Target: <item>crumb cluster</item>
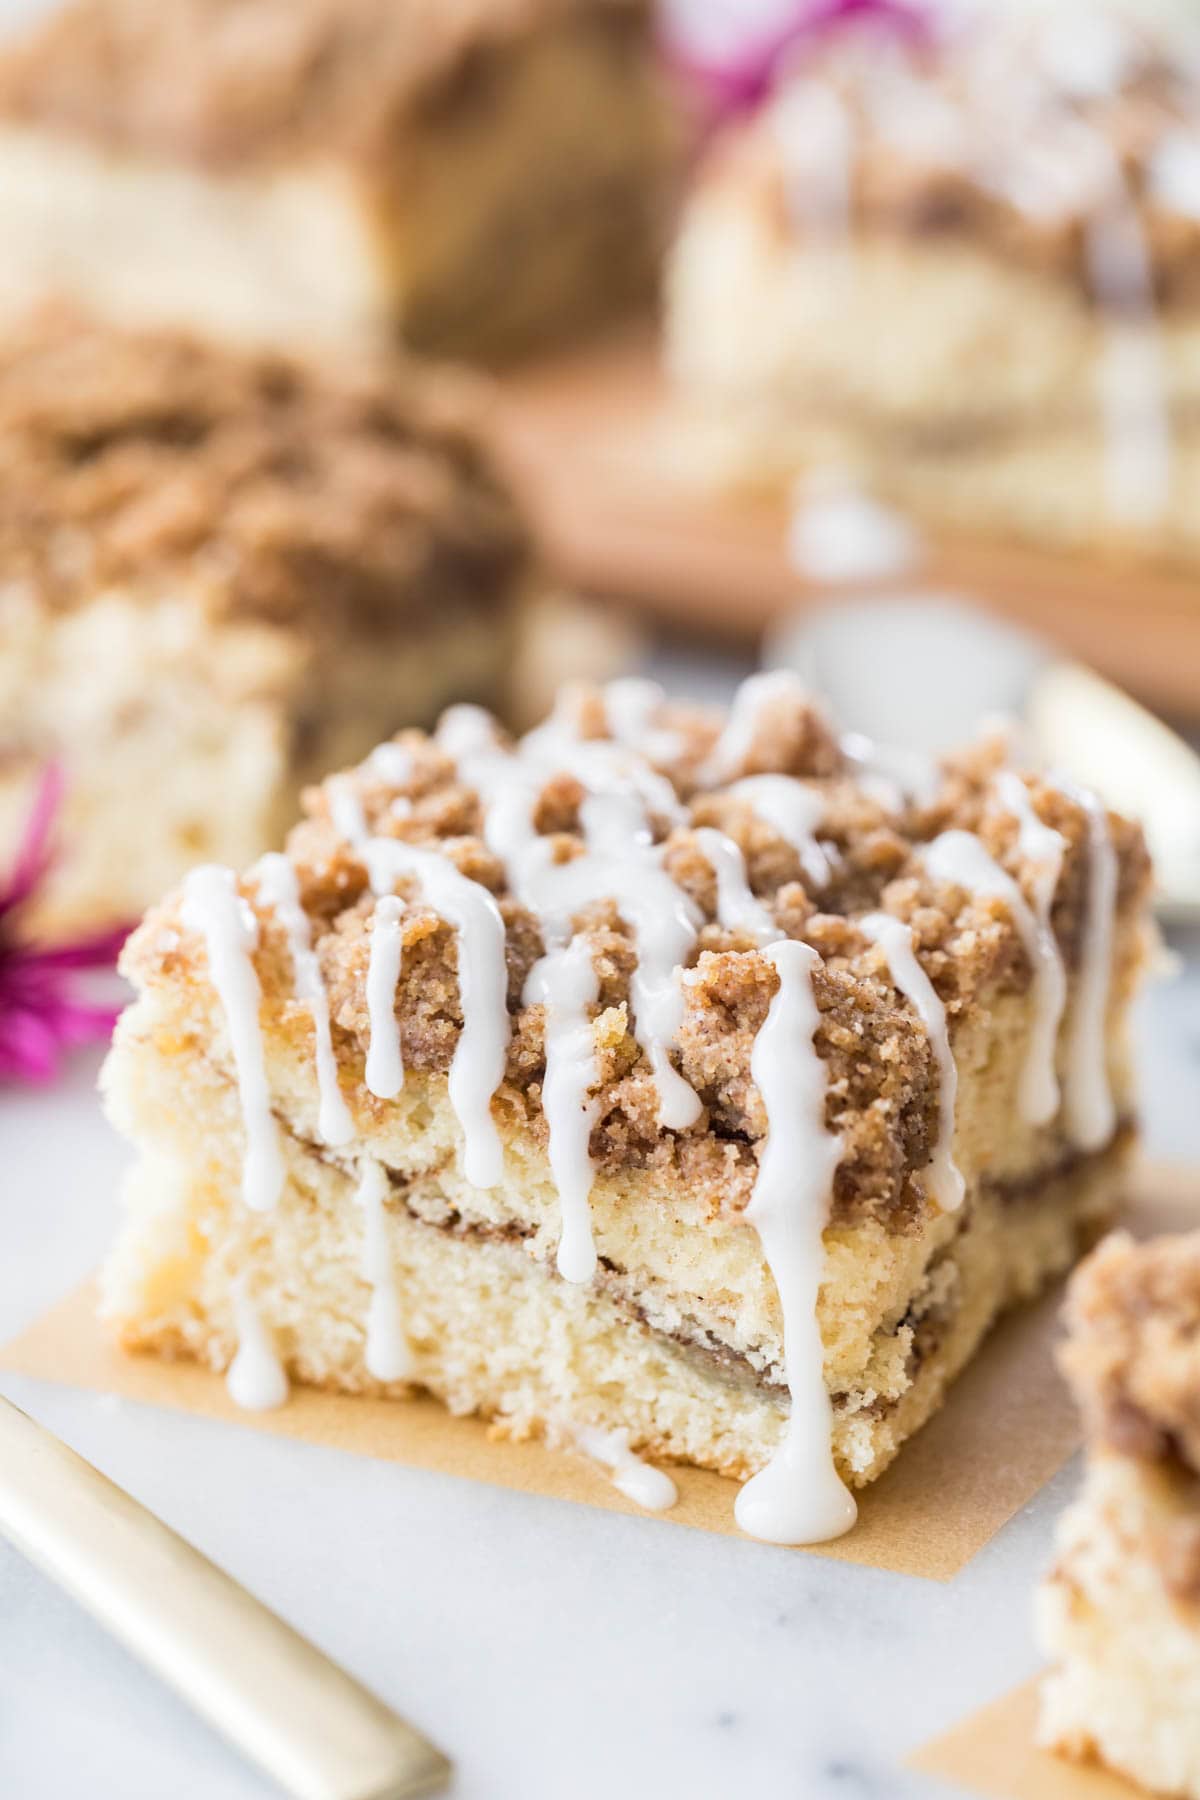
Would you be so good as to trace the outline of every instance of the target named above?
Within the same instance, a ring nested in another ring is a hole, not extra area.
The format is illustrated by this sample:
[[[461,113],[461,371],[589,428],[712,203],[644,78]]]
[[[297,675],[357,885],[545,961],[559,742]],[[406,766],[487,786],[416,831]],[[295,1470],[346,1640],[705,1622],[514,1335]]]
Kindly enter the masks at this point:
[[[988,794],[1001,746],[988,744],[945,767],[936,797],[892,812],[847,765],[834,732],[818,709],[789,696],[767,708],[735,778],[755,770],[788,774],[817,783],[826,805],[819,837],[831,869],[823,886],[805,875],[798,853],[724,786],[710,790],[699,777],[724,716],[695,708],[664,707],[660,723],[675,752],[660,768],[687,809],[687,824],[659,825],[665,868],[704,914],[684,988],[686,1013],[676,1040],[678,1066],[704,1102],[701,1122],[689,1133],[664,1132],[657,1123],[657,1093],[631,1026],[628,1000],[636,947],[614,904],[601,895],[574,923],[591,934],[600,989],[596,1028],[602,1083],[593,1150],[603,1167],[681,1163],[699,1179],[710,1171],[727,1207],[747,1201],[766,1122],[749,1068],[752,1046],[778,980],[756,944],[715,922],[715,881],[692,826],[718,822],[744,853],[750,885],[788,936],[806,939],[823,957],[814,986],[821,1015],[816,1047],[828,1066],[827,1124],[844,1138],[834,1202],[844,1216],[879,1208],[892,1222],[919,1215],[923,1197],[912,1176],[926,1164],[937,1132],[937,1068],[926,1034],[889,978],[884,959],[855,926],[855,916],[880,905],[911,923],[919,958],[945,1004],[952,1038],[985,992],[1024,991],[1032,973],[1004,905],[932,882],[920,859],[921,845],[950,825],[973,829],[1025,881],[1031,874],[1013,858],[1013,823],[989,807]],[[493,892],[506,923],[511,1041],[499,1105],[513,1107],[535,1133],[544,1131],[539,1102],[544,1060],[542,1008],[521,1002],[525,978],[543,948],[536,921],[507,890],[502,865],[484,842],[481,802],[434,739],[412,731],[400,736],[411,770],[402,789],[387,783],[369,763],[350,778],[372,834],[439,848],[461,871]],[[288,843],[316,934],[343,1063],[361,1069],[368,1039],[365,987],[374,907],[362,862],[333,826],[328,785],[307,795],[307,815]],[[396,1003],[406,1067],[431,1072],[447,1068],[461,1027],[455,932],[414,894],[404,919],[404,952]],[[1076,957],[1088,852],[1084,814],[1065,794],[1034,780],[1030,792],[1040,815],[1063,832],[1067,847],[1054,924],[1067,961]],[[171,902],[140,931],[128,961],[140,980],[186,973],[196,954],[196,940],[161,931],[176,909]],[[579,854],[579,786],[567,776],[547,784],[536,817],[561,860]],[[1144,900],[1149,869],[1139,831],[1114,816],[1122,909],[1130,915]],[[285,1004],[292,982],[286,943],[270,914],[262,914],[261,978],[275,1005]],[[603,712],[585,694],[577,716],[598,736]]]
[[[1145,1461],[1178,1461],[1200,1477],[1200,1231],[1137,1243],[1125,1232],[1109,1237],[1079,1270],[1071,1285],[1068,1306],[1069,1337],[1060,1355],[1091,1434],[1122,1453]]]
[[[49,606],[70,607],[111,586],[157,598],[172,583],[196,593],[215,616],[230,612],[275,624],[336,614],[338,629],[406,611],[469,605],[524,569],[529,551],[524,529],[480,435],[479,394],[471,380],[447,373],[348,365],[338,370],[267,352],[238,352],[175,333],[110,331],[54,309],[33,322],[0,356],[0,552],[7,581],[26,580]]]

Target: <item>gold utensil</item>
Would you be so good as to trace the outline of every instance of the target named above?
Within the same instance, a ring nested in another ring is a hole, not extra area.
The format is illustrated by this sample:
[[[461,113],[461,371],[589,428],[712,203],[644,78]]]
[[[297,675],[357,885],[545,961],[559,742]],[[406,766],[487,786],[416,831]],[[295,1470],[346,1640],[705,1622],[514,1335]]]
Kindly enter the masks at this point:
[[[0,1533],[58,1582],[150,1668],[297,1800],[403,1800],[443,1789],[451,1766],[433,1745],[150,1512],[11,1403],[0,1397]]]

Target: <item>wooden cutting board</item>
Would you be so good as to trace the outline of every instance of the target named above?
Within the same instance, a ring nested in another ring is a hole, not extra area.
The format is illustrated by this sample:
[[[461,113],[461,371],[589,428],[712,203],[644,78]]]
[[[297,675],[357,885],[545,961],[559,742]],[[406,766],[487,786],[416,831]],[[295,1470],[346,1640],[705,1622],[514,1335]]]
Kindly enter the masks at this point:
[[[687,468],[689,416],[664,377],[654,336],[645,330],[510,373],[503,382],[498,421],[506,453],[539,526],[548,555],[562,578],[585,591],[628,602],[665,622],[732,641],[754,640],[774,621],[816,597],[829,601],[830,590],[809,588],[789,566],[784,552],[786,503],[710,491]],[[1160,709],[1180,717],[1200,717],[1200,576],[941,534],[909,584],[975,596],[997,612],[1055,638],[1061,646]]]

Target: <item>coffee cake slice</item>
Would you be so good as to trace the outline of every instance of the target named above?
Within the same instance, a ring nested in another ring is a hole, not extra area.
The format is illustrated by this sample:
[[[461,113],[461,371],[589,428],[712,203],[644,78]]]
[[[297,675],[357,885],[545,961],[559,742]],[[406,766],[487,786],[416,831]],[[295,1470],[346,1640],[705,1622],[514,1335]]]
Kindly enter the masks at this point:
[[[1200,87],[1194,27],[1164,24],[1120,0],[1088,5],[974,8],[964,21],[897,36],[895,20],[844,23],[793,60],[761,112],[718,138],[691,193],[669,262],[667,355],[682,392],[696,404],[689,437],[710,477],[785,489],[800,474],[826,465],[855,469],[870,486],[932,523],[1059,548],[1101,548],[1194,567],[1200,559],[1200,531],[1192,499],[1200,473]]]
[[[627,1482],[633,1455],[691,1462],[746,1481],[737,1515],[748,1531],[785,1542],[835,1534],[854,1514],[847,1490],[873,1480],[932,1411],[999,1311],[1068,1265],[1110,1214],[1134,1122],[1124,1017],[1145,954],[1148,867],[1139,832],[1090,799],[1005,767],[998,743],[927,770],[907,793],[861,738],[844,742],[791,676],[764,675],[745,685],[728,714],[668,703],[644,681],[565,692],[548,723],[513,743],[478,708],[452,708],[431,738],[412,731],[313,791],[287,851],[240,874],[207,866],[145,920],[124,958],[140,995],[121,1022],[105,1080],[112,1117],[139,1147],[123,1234],[106,1271],[104,1313],[125,1346],[232,1368],[246,1397],[245,1346],[271,1400],[279,1374],[333,1389],[401,1394],[414,1382],[459,1411],[599,1454]]]
[[[1040,1734],[1042,1743],[1074,1758],[1099,1759],[1155,1792],[1195,1800],[1200,1794],[1200,1230],[1138,1245],[1125,1233],[1112,1236],[1081,1267],[1070,1288],[1064,1367],[1083,1413],[1088,1439],[1083,1491],[1060,1522],[1057,1563],[1039,1593],[1039,1637],[1056,1665],[1043,1684]]]
[[[374,347],[400,339],[423,352],[502,356],[572,334],[651,294],[657,267],[674,137],[651,46],[649,6],[637,0],[160,0],[71,0],[0,53],[0,305],[13,308],[52,292],[129,322],[182,325],[258,343]]]
[[[56,313],[9,340],[0,357],[0,845],[16,842],[39,769],[57,759],[67,780],[61,853],[45,892],[41,922],[48,931],[131,921],[200,857],[241,863],[281,841],[296,812],[300,786],[415,718],[431,721],[452,698],[503,701],[518,611],[533,579],[526,532],[486,449],[475,383],[440,373],[393,372],[222,350],[175,334],[111,332]]]

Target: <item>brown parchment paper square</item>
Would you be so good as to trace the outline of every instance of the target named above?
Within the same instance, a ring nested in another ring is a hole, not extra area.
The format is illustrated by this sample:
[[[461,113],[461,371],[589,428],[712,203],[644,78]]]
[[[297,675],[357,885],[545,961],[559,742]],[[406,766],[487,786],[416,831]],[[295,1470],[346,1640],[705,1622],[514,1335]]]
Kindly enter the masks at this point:
[[[845,1538],[806,1552],[937,1580],[950,1580],[1064,1463],[1079,1442],[1074,1410],[1052,1362],[1061,1289],[1003,1320],[956,1383],[939,1414],[906,1445],[890,1470],[860,1496],[860,1521]],[[249,1416],[229,1400],[222,1379],[197,1366],[128,1355],[115,1348],[95,1318],[95,1288],[90,1282],[63,1301],[0,1352],[0,1367],[13,1372],[165,1406],[359,1454],[618,1511],[638,1512],[586,1459],[540,1445],[493,1439],[479,1420],[454,1418],[428,1396],[402,1401],[333,1395],[298,1387],[285,1408]],[[1200,1171],[1142,1170],[1133,1186],[1128,1223],[1141,1233],[1200,1224]],[[673,1469],[681,1497],[676,1506],[653,1519],[733,1535],[734,1484],[707,1471]]]
[[[1038,1676],[974,1714],[913,1754],[907,1766],[993,1800],[1146,1800],[1145,1791],[1123,1777],[1094,1764],[1076,1764],[1037,1748],[1034,1741],[1038,1707]]]

